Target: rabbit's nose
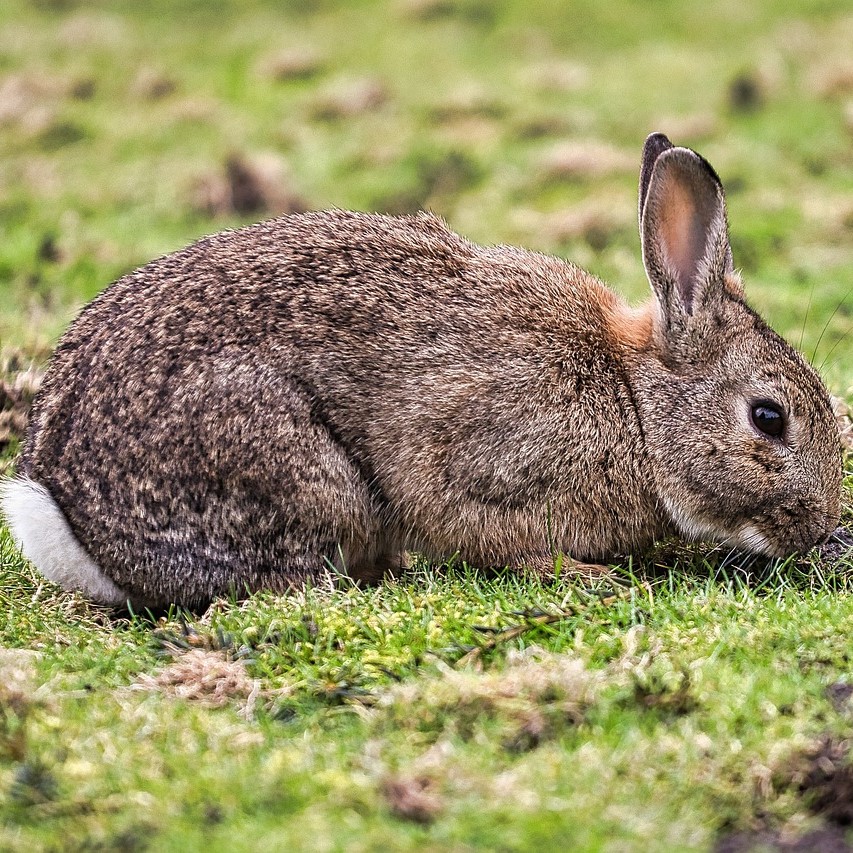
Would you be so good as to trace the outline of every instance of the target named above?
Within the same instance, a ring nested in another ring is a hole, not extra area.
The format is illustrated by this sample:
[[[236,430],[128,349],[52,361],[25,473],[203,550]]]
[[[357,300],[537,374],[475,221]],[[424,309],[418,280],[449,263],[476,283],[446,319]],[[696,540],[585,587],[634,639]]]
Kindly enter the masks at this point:
[[[822,559],[834,561],[842,559],[847,555],[853,553],[853,529],[842,527],[840,526],[830,532],[818,546],[818,553]]]
[[[832,545],[841,547],[845,549],[849,549],[853,548],[853,531],[840,526],[829,532],[821,542],[820,546]]]

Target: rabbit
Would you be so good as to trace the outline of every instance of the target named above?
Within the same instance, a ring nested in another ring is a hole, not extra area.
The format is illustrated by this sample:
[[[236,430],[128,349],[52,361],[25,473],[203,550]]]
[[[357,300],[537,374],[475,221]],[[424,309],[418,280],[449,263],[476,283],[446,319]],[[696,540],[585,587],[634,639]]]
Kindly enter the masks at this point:
[[[454,234],[441,219],[427,213],[396,217],[336,210],[292,215],[208,237],[120,278],[85,307],[60,340],[34,406],[17,477],[4,485],[3,506],[13,537],[44,576],[104,604],[203,606],[219,595],[288,591],[342,573],[369,583],[398,568],[407,549],[438,561],[455,554],[473,565],[553,573],[556,559],[602,562],[619,554],[640,553],[665,535],[710,540],[774,558],[809,549],[827,538],[840,519],[841,446],[827,391],[813,368],[748,306],[731,254],[723,189],[716,172],[701,156],[657,133],[647,138],[641,159],[639,217],[642,254],[653,297],[644,307],[632,308],[594,276],[561,259],[506,246],[482,247]]]

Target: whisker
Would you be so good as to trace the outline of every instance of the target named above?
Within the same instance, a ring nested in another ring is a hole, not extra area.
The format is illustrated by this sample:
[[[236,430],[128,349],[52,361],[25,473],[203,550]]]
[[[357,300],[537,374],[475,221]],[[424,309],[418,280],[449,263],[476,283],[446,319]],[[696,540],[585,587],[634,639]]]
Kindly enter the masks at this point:
[[[810,311],[816,283],[816,279],[813,278],[806,310],[803,319],[803,323],[801,329],[800,341],[799,342],[798,347],[799,351],[803,348],[804,334],[808,316]]]
[[[817,370],[822,371],[827,364],[828,360],[839,344],[846,341],[850,337],[853,332],[853,328],[845,332],[837,339],[823,359]],[[834,362],[830,364],[836,363]]]
[[[841,307],[846,301],[853,291],[853,287],[850,287],[842,298],[829,317],[826,322],[815,346],[812,357],[809,361],[813,363],[818,349],[823,338],[830,324]]]
[[[824,359],[821,364],[817,369],[820,373],[824,374],[840,363],[841,359],[840,356],[829,363],[828,359],[839,344],[846,340],[845,339],[850,337],[850,333],[846,333],[837,340]]]

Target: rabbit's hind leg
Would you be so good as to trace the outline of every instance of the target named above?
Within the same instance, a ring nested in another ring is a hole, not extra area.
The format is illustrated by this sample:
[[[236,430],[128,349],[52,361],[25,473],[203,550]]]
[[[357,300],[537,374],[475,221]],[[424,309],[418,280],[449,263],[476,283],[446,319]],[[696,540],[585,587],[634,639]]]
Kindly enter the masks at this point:
[[[199,606],[218,596],[244,596],[261,590],[284,593],[309,586],[324,587],[346,576],[356,580],[370,580],[381,562],[382,525],[366,483],[357,469],[321,427],[303,429],[285,453],[270,453],[261,470],[247,464],[238,472],[223,464],[215,476],[201,478],[198,495],[191,487],[170,521],[182,531],[176,543],[173,535],[149,542],[138,562],[146,565],[147,589],[139,590],[145,600],[182,602]],[[219,486],[211,491],[214,480]]]
[[[92,553],[132,599],[154,606],[174,602],[198,608],[217,596],[244,596],[260,590],[284,592],[310,584],[327,584],[338,568],[355,577],[380,559],[384,545],[380,497],[372,493],[367,479],[336,436],[311,390],[260,365],[250,369],[245,360],[237,365],[220,365],[216,373],[195,375],[193,385],[174,393],[175,406],[162,408],[153,433],[137,443],[158,448],[158,454],[137,465],[127,464],[127,474],[115,490],[124,506],[106,514],[93,532],[100,540]],[[185,400],[196,402],[188,412]]]
[[[216,453],[201,452],[203,457],[215,459],[215,470],[209,471],[207,480],[224,484],[212,524],[203,525],[199,533],[212,529],[226,532],[228,560],[233,570],[220,576],[251,591],[258,589],[286,590],[310,584],[327,584],[332,577],[347,576],[356,581],[377,581],[394,562],[386,554],[393,550],[386,541],[382,496],[371,489],[369,472],[364,472],[346,447],[311,389],[293,379],[263,372],[251,376],[232,370],[225,392],[220,393],[216,406],[206,410],[199,435],[208,440]],[[227,429],[237,416],[241,422],[240,430]],[[247,400],[253,411],[246,413]]]
[[[369,585],[376,584],[387,578],[392,578],[400,574],[405,562],[403,553],[399,551],[384,551],[375,547],[362,554],[358,560],[345,567],[345,573],[356,582]]]

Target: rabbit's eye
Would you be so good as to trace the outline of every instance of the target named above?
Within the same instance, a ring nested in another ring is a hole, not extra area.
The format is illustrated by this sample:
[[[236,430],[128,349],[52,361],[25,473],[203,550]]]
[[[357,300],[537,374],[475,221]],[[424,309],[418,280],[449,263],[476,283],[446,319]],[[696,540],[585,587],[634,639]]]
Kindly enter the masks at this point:
[[[766,435],[773,437],[779,437],[783,434],[785,427],[785,418],[781,409],[774,404],[766,401],[761,401],[752,405],[751,412],[752,421],[754,425],[758,430]]]

